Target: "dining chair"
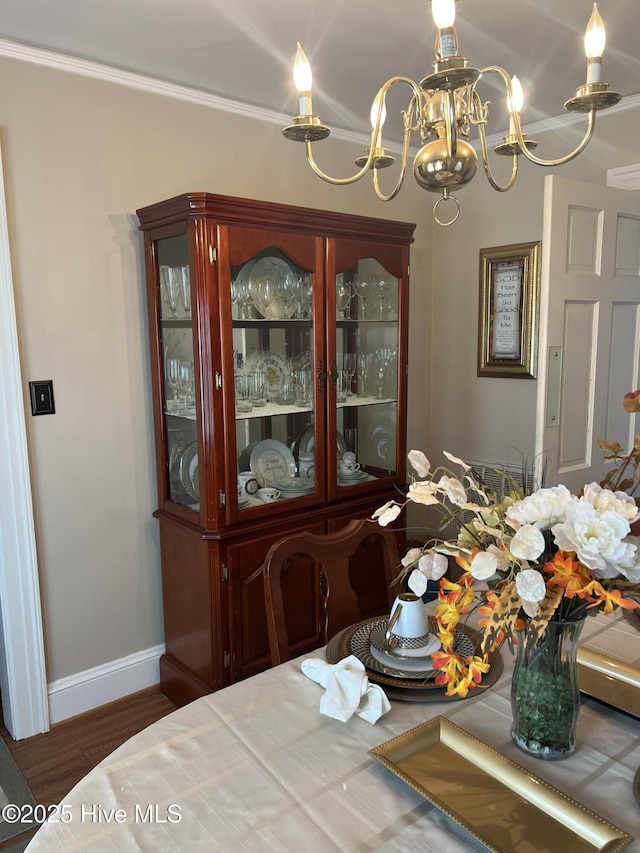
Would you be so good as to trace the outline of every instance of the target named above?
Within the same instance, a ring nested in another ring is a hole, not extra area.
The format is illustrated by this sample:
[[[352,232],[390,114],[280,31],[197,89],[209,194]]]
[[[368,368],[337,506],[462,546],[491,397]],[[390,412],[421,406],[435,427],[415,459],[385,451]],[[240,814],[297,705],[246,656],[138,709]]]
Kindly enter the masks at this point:
[[[317,633],[322,645],[343,629],[373,614],[363,606],[363,597],[354,587],[354,575],[359,564],[361,581],[363,564],[366,574],[371,571],[371,582],[375,581],[386,589],[387,601],[377,615],[387,613],[401,587],[393,583],[399,572],[400,560],[397,539],[393,530],[380,527],[376,522],[369,519],[351,520],[340,530],[326,534],[302,532],[283,537],[270,548],[263,563],[263,573],[270,654],[273,667],[291,658],[290,638],[288,633],[283,593],[283,580],[289,571],[300,570],[302,563],[313,570],[312,588],[317,590],[317,600],[312,602]]]

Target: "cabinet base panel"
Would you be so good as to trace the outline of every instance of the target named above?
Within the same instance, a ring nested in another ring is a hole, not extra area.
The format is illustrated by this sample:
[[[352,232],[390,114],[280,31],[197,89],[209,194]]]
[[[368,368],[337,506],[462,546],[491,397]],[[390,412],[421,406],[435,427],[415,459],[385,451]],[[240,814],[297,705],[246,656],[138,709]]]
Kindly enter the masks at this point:
[[[163,694],[179,707],[183,706],[214,691],[209,686],[193,675],[190,671],[169,655],[161,656],[159,665],[160,671],[160,687]]]

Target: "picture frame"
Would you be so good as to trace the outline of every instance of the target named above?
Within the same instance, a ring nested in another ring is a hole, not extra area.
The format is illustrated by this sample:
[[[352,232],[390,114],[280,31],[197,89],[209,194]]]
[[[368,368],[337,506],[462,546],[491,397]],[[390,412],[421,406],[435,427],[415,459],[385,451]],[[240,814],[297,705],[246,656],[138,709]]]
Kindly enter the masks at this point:
[[[481,377],[520,378],[536,379],[539,311],[539,293],[541,241],[524,243],[480,249],[480,294],[477,375]]]

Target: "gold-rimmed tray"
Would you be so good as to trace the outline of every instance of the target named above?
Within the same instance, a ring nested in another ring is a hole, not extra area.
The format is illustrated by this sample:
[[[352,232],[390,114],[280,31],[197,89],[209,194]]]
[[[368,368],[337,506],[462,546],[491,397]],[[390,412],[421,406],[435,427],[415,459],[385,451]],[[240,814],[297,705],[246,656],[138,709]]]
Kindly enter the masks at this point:
[[[461,700],[459,696],[445,696],[446,686],[435,684],[434,680],[422,680],[394,675],[379,671],[372,666],[377,663],[370,652],[369,636],[373,627],[381,621],[388,619],[387,615],[359,622],[349,627],[329,641],[325,653],[328,662],[334,664],[353,653],[365,666],[370,681],[382,685],[388,698],[403,701],[437,702]],[[479,687],[469,691],[467,699],[479,695],[497,681],[503,670],[502,660],[498,651],[491,656],[491,665],[489,672],[485,674]],[[481,638],[479,633],[467,625],[456,628],[456,645],[463,644],[464,648],[472,648],[478,644]],[[429,617],[429,632],[436,634],[437,626],[434,617]]]
[[[579,646],[577,654],[579,688],[582,693],[597,699],[634,716],[640,719],[640,669],[635,665],[618,660],[608,655],[585,646]]]
[[[523,838],[527,839],[526,847],[539,853],[588,853],[621,851],[634,840],[631,836],[582,806],[443,717],[439,716],[369,751],[370,755],[420,794],[494,853],[509,853],[522,848]]]

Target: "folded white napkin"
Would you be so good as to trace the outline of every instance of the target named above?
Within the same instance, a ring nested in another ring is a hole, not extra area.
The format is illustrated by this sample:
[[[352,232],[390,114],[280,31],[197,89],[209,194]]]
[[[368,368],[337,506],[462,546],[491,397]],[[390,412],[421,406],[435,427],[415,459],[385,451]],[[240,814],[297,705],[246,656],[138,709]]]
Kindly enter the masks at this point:
[[[355,713],[365,720],[373,724],[384,714],[390,710],[391,706],[385,693],[379,685],[370,684],[363,663],[351,654],[332,666],[319,658],[309,658],[302,661],[301,668],[304,674],[325,688],[325,692],[320,702],[320,713],[345,722]]]

